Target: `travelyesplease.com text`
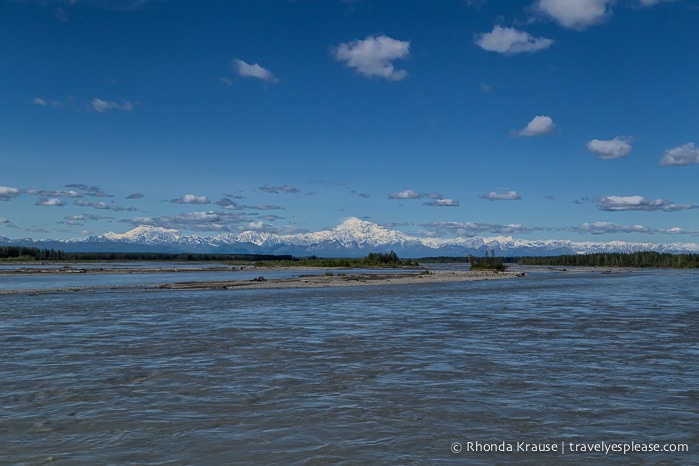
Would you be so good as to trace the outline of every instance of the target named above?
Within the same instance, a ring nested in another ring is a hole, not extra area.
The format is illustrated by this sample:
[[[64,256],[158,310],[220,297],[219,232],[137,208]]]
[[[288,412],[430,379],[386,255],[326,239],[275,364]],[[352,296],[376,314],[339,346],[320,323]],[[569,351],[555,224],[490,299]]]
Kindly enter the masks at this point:
[[[453,454],[465,453],[539,453],[569,454],[586,453],[617,454],[644,453],[684,453],[689,452],[689,445],[680,443],[649,443],[630,441],[632,442],[572,442],[568,441],[552,442],[511,442],[505,441],[491,442],[468,441],[452,443],[451,450]]]

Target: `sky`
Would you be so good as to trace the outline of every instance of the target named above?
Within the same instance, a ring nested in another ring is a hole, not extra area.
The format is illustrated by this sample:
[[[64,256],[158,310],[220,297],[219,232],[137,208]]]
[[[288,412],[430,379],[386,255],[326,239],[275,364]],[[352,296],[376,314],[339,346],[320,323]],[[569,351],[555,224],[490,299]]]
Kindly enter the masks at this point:
[[[421,0],[256,0],[236,1],[134,0],[0,0],[0,235],[10,238],[65,239],[129,230],[140,225],[177,229],[180,233],[207,236],[251,230],[283,234],[319,231],[353,216],[421,237],[511,236],[523,239],[566,239],[577,241],[699,242],[699,52],[699,4],[693,0]]]

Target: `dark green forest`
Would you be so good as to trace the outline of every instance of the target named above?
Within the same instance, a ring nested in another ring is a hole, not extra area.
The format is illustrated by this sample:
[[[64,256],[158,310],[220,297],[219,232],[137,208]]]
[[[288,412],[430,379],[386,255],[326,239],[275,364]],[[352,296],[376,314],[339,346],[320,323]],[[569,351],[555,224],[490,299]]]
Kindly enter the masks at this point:
[[[468,256],[468,261],[471,265],[471,270],[491,270],[504,271],[506,268],[503,257],[496,257],[495,251],[494,249],[489,252],[487,249],[483,258],[477,258],[471,255]]]
[[[630,253],[600,253],[581,255],[566,255],[547,257],[519,257],[518,264],[525,265],[566,266],[622,267],[647,268],[699,268],[699,254],[678,254],[662,253],[651,251]]]
[[[451,257],[445,256],[433,258],[409,259],[400,259],[394,251],[387,253],[369,253],[365,258],[320,258],[315,256],[300,258],[288,255],[244,254],[200,254],[182,253],[178,254],[160,253],[100,253],[96,252],[82,253],[70,253],[58,250],[18,246],[0,246],[0,261],[207,261],[256,263],[260,265],[327,267],[415,267],[422,263],[470,262],[473,270],[484,269],[504,270],[506,263],[517,263],[522,265],[565,266],[622,267],[647,268],[699,268],[699,254],[674,254],[649,251],[629,253],[602,253],[579,255],[510,257],[496,257],[495,251],[486,251],[485,257]]]
[[[69,253],[52,249],[42,249],[29,247],[7,246],[0,246],[0,260],[9,261],[233,261],[248,262],[293,260],[293,256],[287,255],[243,254],[198,254],[182,253],[178,254],[160,253],[103,253],[97,252]]]
[[[179,254],[157,253],[91,253],[69,253],[57,250],[14,246],[0,246],[0,261],[208,261],[231,262],[253,262],[257,265],[274,266],[344,267],[399,267],[418,266],[418,262],[410,259],[400,259],[394,251],[387,253],[370,253],[364,258],[320,258],[313,256],[306,258],[297,258],[290,255],[240,254],[197,254],[183,253]]]
[[[364,258],[320,258],[313,256],[306,258],[295,258],[291,260],[286,260],[261,263],[258,265],[299,266],[329,268],[378,268],[385,267],[389,268],[408,267],[415,267],[419,266],[419,262],[411,259],[400,259],[394,251],[387,253],[370,253]]]

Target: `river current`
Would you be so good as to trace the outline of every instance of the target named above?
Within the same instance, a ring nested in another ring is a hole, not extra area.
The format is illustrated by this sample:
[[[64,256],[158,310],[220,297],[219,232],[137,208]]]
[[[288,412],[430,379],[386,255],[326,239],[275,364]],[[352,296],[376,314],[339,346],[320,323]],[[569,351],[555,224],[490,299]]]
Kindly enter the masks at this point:
[[[522,278],[477,282],[311,289],[193,291],[118,289],[0,295],[0,464],[150,464],[154,465],[245,464],[286,465],[423,464],[699,464],[699,273],[679,269],[620,272],[533,272]],[[98,277],[107,286],[111,276]]]

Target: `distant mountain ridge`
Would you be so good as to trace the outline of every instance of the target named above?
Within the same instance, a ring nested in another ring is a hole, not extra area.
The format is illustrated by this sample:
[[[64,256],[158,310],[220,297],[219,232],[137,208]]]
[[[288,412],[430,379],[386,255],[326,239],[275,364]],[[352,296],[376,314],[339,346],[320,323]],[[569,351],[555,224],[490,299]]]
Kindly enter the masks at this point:
[[[463,256],[470,254],[481,255],[487,250],[494,249],[499,256],[545,256],[567,254],[582,254],[604,252],[624,252],[651,251],[675,253],[699,253],[699,243],[677,243],[663,244],[615,241],[607,242],[575,242],[568,240],[528,240],[516,239],[509,236],[454,238],[419,238],[353,217],[334,228],[308,233],[281,235],[265,232],[247,231],[237,234],[224,234],[208,237],[180,234],[178,230],[142,225],[124,233],[109,232],[104,234],[66,240],[52,240],[10,239],[0,236],[0,245],[17,245],[62,250],[68,252],[159,252],[250,254],[289,254],[297,256],[317,255],[323,257],[362,257],[371,252],[387,252],[392,250],[402,257]]]

